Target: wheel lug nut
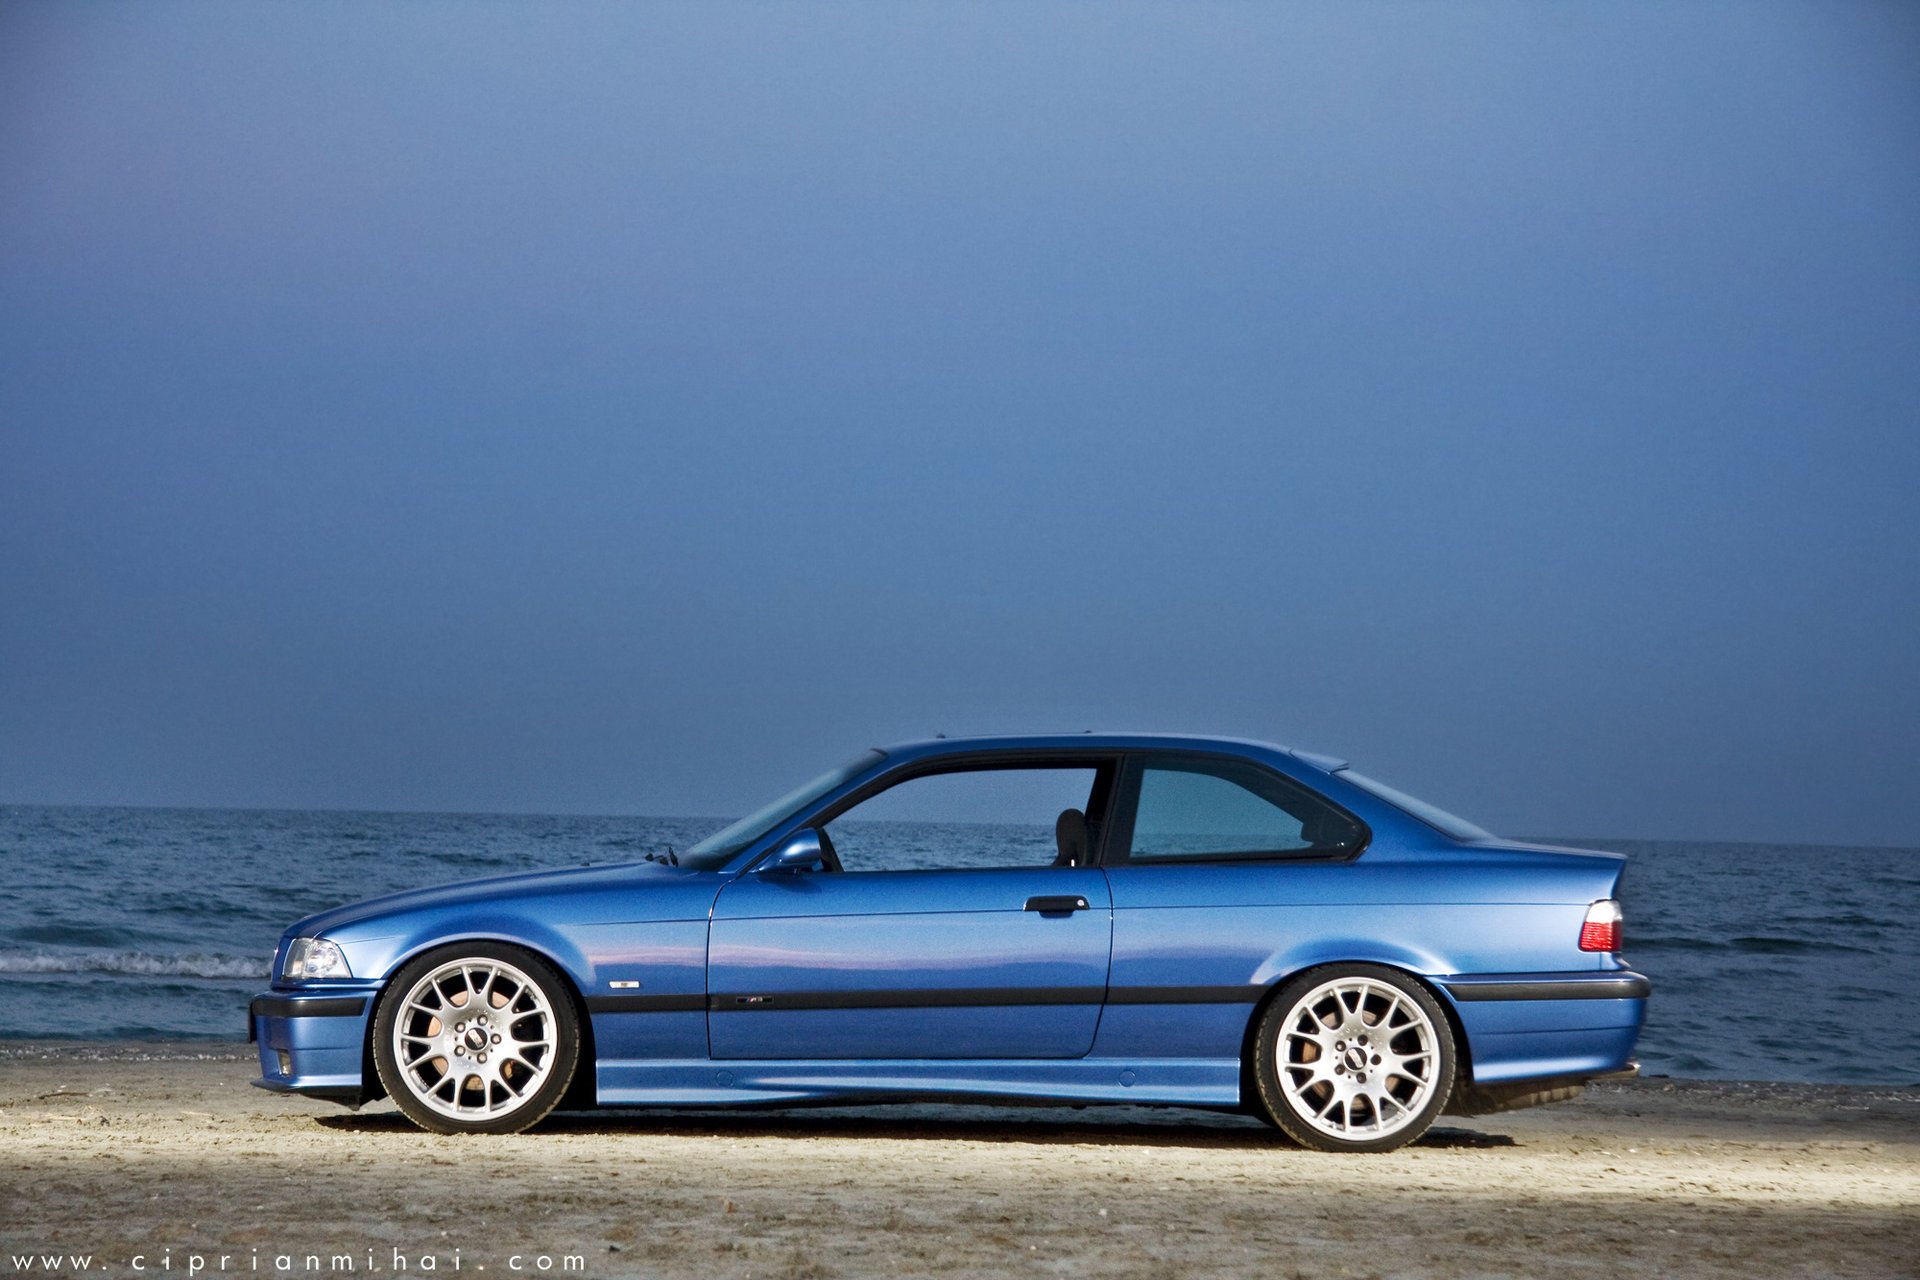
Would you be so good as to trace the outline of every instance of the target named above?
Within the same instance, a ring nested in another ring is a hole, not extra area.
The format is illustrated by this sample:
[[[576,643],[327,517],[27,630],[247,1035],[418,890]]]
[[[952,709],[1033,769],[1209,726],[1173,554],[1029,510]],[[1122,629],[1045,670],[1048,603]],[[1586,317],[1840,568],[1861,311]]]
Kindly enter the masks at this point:
[[[1336,1051],[1344,1051],[1346,1046],[1344,1041],[1337,1041],[1335,1045]]]
[[[1376,1054],[1372,1058],[1373,1064],[1378,1065],[1382,1060],[1380,1055]]]
[[[491,1035],[491,1042],[496,1045],[501,1043],[501,1037],[498,1033]]]

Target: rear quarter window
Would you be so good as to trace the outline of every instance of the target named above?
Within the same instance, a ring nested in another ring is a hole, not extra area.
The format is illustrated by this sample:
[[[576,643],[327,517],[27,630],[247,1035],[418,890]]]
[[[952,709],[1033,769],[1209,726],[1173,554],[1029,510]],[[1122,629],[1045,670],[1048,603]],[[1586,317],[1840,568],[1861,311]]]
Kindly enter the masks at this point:
[[[1339,856],[1356,852],[1366,839],[1364,827],[1326,801],[1263,770],[1227,762],[1152,761],[1139,770],[1132,829],[1125,859],[1131,863],[1207,862],[1271,858]]]

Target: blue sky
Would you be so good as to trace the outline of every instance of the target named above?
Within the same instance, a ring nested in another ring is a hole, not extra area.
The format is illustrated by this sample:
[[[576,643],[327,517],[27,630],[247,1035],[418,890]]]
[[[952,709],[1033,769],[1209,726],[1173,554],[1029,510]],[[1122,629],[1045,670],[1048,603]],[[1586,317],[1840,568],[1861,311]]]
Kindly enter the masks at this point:
[[[730,814],[865,745],[932,733],[1110,728],[1241,733],[1334,752],[1500,831],[1920,845],[1920,671],[1920,15],[1898,5],[173,5],[13,3],[0,10],[0,801]]]

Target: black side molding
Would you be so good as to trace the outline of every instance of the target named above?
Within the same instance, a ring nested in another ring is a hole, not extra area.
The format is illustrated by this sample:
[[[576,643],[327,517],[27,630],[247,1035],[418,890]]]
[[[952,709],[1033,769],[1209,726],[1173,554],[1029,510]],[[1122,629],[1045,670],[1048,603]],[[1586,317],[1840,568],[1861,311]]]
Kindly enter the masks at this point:
[[[1253,984],[1194,986],[961,988],[853,991],[805,991],[687,995],[648,994],[589,996],[585,1002],[590,1013],[711,1011],[732,1012],[958,1007],[1005,1007],[1090,1004],[1129,1005],[1255,1004],[1272,988]],[[1587,974],[1505,974],[1460,976],[1438,980],[1457,1001],[1550,1000],[1643,998],[1651,992],[1650,980],[1636,972],[1610,972]]]
[[[1441,984],[1456,1001],[1467,1002],[1538,1000],[1624,999],[1645,998],[1651,994],[1651,981],[1643,975],[1628,970],[1587,974],[1502,974],[1440,979]]]
[[[1270,989],[1259,985],[1135,987],[984,988],[716,994],[708,997],[706,1006],[713,1012],[733,1012],[842,1009],[1060,1006],[1106,1004],[1111,1005],[1254,1004]]]
[[[718,994],[708,997],[707,1007],[714,1012],[736,1012],[847,1009],[1085,1005],[1100,1005],[1106,992],[1100,987],[1029,988],[1022,987],[767,993],[763,994]]]
[[[299,998],[286,996],[261,995],[254,998],[249,1004],[249,1017],[330,1017],[359,1016],[365,1012],[368,998],[360,996]]]
[[[1260,1000],[1271,988],[1258,985],[1228,985],[1224,986],[1169,986],[1113,987],[1108,989],[1107,1000],[1108,1005],[1251,1004]]]
[[[585,1001],[588,1013],[661,1012],[705,1011],[709,999],[703,994],[680,995],[664,994],[636,994],[632,995],[588,996]]]

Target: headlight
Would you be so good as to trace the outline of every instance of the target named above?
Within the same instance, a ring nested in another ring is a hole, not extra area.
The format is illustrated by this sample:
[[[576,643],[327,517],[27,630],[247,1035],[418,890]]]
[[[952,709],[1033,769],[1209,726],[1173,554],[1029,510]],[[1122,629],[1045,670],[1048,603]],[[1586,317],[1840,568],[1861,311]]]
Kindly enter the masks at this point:
[[[324,938],[296,938],[289,946],[281,977],[296,980],[351,977],[350,971],[343,954],[335,943]]]

